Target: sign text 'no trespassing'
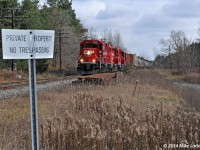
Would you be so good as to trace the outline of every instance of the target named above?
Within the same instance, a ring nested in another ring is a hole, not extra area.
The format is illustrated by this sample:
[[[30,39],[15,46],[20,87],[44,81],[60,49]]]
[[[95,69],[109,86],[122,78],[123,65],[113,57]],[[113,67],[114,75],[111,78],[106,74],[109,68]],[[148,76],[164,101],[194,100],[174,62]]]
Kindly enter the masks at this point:
[[[36,59],[53,58],[54,43],[54,39],[55,31],[49,30],[20,30],[2,29],[2,35],[3,55],[3,59]]]

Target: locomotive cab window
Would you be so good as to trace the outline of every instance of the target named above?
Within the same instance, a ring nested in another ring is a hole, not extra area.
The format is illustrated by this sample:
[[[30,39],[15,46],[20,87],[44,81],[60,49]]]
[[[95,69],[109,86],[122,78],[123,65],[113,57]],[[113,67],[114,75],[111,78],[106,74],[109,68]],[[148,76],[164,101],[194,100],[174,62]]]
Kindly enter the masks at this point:
[[[99,46],[99,53],[102,53],[102,44],[97,45]]]
[[[96,44],[92,44],[92,48],[97,48],[99,46]]]
[[[80,47],[80,49],[83,49],[84,48],[84,44],[81,44]]]
[[[99,47],[100,51],[102,51],[102,44],[100,44]]]
[[[91,48],[91,44],[89,43],[88,42],[85,46],[85,48]]]

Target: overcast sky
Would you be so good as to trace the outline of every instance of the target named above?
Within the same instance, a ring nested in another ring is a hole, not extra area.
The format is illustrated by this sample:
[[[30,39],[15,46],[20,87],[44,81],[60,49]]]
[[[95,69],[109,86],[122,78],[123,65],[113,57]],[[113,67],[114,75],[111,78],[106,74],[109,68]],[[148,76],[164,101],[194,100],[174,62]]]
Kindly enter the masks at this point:
[[[124,45],[130,53],[135,53],[138,55],[148,57],[153,60],[155,56],[153,49],[157,48],[158,50],[160,47],[159,42],[161,38],[165,39],[169,38],[170,30],[182,30],[189,37],[195,40],[198,36],[198,29],[200,26],[200,0],[73,0],[72,6],[76,13],[78,18],[80,19],[86,28],[90,29],[91,27],[95,29],[100,38],[101,34],[105,28],[110,29],[113,31],[117,30],[121,33],[123,40]]]

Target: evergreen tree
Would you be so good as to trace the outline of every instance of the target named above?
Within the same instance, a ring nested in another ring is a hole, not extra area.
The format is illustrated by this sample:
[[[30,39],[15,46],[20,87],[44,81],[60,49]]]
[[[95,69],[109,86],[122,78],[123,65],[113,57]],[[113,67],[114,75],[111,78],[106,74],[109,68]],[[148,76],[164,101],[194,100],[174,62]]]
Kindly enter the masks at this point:
[[[52,19],[50,19],[54,21],[53,27],[60,28],[64,27],[69,26],[75,29],[76,32],[79,32],[82,27],[83,29],[83,27],[80,21],[76,16],[75,10],[72,7],[72,0],[71,1],[67,0],[48,0],[48,3],[51,9],[51,13]]]
[[[76,52],[79,41],[77,37],[80,37],[83,26],[80,21],[76,16],[75,10],[73,10],[72,5],[72,0],[48,0],[48,5],[39,6],[39,0],[22,0],[20,4],[19,2],[18,4],[19,0],[1,0],[0,3],[0,9],[4,9],[6,8],[9,10],[14,9],[17,11],[14,11],[14,15],[25,16],[20,19],[18,16],[14,21],[14,28],[17,29],[41,29],[46,30],[50,29],[52,30],[61,29],[65,29],[66,32],[70,32],[71,40],[70,38],[70,43],[67,44],[69,50],[69,46],[70,48],[70,55],[69,57],[67,53],[67,57],[72,58],[76,58]],[[8,16],[12,17],[12,13],[10,12],[3,12],[5,13],[0,13],[0,28],[6,28],[11,29],[12,27],[12,19],[10,18],[4,18],[3,20],[3,16]],[[27,70],[26,65],[28,68],[27,61],[25,60],[21,60],[19,61],[15,61],[17,64],[17,68],[21,70]],[[43,60],[38,61],[37,66],[41,66],[40,70],[46,70],[42,68],[47,68],[47,60],[43,61]],[[1,51],[0,57],[1,58],[0,62],[0,66],[6,66],[1,64],[5,64],[6,60],[2,60],[2,52]],[[62,50],[64,51],[63,52],[67,51],[66,45],[62,45],[66,48]],[[56,51],[60,48],[56,47],[55,49]],[[62,42],[66,44],[66,40]],[[63,56],[65,59],[66,61],[66,56]],[[2,49],[0,46],[0,52]],[[1,43],[1,38],[0,40],[0,45]],[[9,64],[10,66],[10,63],[8,59]],[[56,43],[55,46],[57,46]],[[70,46],[71,43],[71,47]]]
[[[1,29],[10,29],[14,28],[14,23],[12,19],[14,12],[15,14],[15,9],[19,7],[19,2],[18,4],[17,0],[1,0],[0,3],[0,34],[1,32]],[[0,46],[0,66],[1,70],[3,68],[11,68],[11,64],[12,65],[10,60],[3,60],[2,50],[2,46]],[[0,45],[2,45],[2,43],[1,34],[0,35]]]
[[[25,11],[26,21],[26,28],[29,29],[35,29],[33,30],[40,29],[48,29],[48,23],[46,22],[48,17],[48,15],[45,10],[46,9],[42,9],[40,10],[38,5],[39,1],[37,0],[26,0],[22,1],[21,9],[23,10],[27,10]],[[48,68],[48,64],[46,59],[42,60],[38,60],[36,61],[36,65],[37,71],[41,73],[42,72],[46,71]],[[20,63],[22,67],[27,66],[22,63],[22,61],[20,61]],[[27,63],[27,61],[24,61],[24,63]],[[24,69],[26,69],[25,67]]]
[[[26,18],[27,28],[30,29],[43,29],[43,27],[41,19],[40,12],[38,6],[38,1],[25,0],[23,1],[22,2],[22,7],[21,5],[22,10],[26,10],[25,16],[28,18]]]

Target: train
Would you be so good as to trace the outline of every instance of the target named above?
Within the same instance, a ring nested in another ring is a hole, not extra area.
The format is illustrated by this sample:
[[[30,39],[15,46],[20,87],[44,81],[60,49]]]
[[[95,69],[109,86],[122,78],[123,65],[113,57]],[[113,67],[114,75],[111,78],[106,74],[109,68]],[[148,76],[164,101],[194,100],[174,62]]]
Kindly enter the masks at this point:
[[[137,66],[137,58],[136,54],[131,54],[124,51],[120,48],[115,47],[110,44],[112,43],[107,42],[104,40],[97,40],[92,39],[90,40],[84,40],[80,42],[80,47],[79,56],[77,62],[77,72],[83,75],[87,75],[92,74],[106,72],[111,72],[123,70],[129,65]]]

